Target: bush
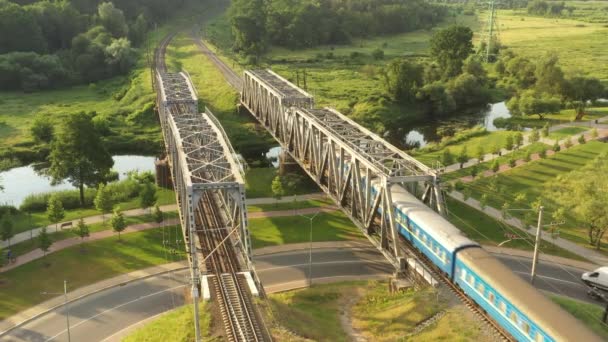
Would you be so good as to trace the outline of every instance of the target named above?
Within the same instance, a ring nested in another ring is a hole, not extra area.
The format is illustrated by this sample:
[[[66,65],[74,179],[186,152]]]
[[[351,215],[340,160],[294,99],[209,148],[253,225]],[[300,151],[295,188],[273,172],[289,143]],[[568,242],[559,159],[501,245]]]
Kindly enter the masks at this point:
[[[9,214],[12,216],[12,215],[16,215],[18,213],[18,209],[15,207],[11,205],[0,205],[0,217],[4,217],[4,215]]]
[[[510,158],[508,164],[509,162],[509,166],[512,168],[516,166],[516,162],[515,158]]]
[[[376,49],[371,52],[371,56],[376,60],[380,60],[384,59],[384,52],[383,50],[378,48],[379,49]]]
[[[565,141],[564,145],[567,149],[568,148],[572,147],[573,144],[571,138],[569,138]]]
[[[77,190],[67,190],[34,194],[28,195],[24,200],[20,207],[20,211],[38,212],[42,212],[46,210],[48,201],[51,195],[56,195],[63,205],[64,209],[72,209],[81,208],[79,191]],[[85,206],[88,207],[92,205],[96,190],[95,189],[85,188]]]
[[[451,137],[446,136],[442,139],[440,143],[431,143],[421,149],[421,151],[428,152],[434,152],[451,145],[457,144],[464,141],[471,139],[471,138],[485,135],[487,133],[486,129],[482,126],[476,126],[469,129],[462,130]]]
[[[555,143],[552,148],[552,149],[554,152],[558,152],[562,149],[561,148],[558,142],[555,142]]]
[[[586,142],[585,136],[582,133],[577,140],[578,140],[579,144],[585,144]]]

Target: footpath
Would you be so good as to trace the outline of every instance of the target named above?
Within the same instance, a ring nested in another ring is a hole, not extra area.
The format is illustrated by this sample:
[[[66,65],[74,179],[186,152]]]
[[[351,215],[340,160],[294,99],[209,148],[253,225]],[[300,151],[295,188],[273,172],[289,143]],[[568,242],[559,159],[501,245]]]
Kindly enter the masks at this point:
[[[600,253],[559,237],[554,238],[541,230],[541,238],[546,241],[567,250],[584,258],[598,265],[608,265],[608,257]],[[514,217],[509,217],[506,221],[503,217],[501,210],[488,206],[482,207],[477,199],[471,198],[464,200],[464,195],[457,191],[452,191],[449,196],[478,210],[492,217],[497,220],[504,222],[523,232],[535,234],[535,230],[531,231],[527,229],[522,221]]]
[[[54,224],[45,227],[41,227],[25,231],[17,234],[10,240],[11,245],[31,239],[38,236],[42,228],[46,228],[50,232],[54,231],[56,225]],[[289,203],[294,201],[294,196],[288,196],[278,200],[270,197],[247,199],[246,200],[247,205],[272,204],[277,203]],[[141,209],[124,210],[123,212],[124,216],[129,217],[145,215],[149,213],[147,210]],[[326,197],[324,193],[312,193],[314,194],[300,195],[295,198],[299,201],[313,199],[321,199]],[[83,219],[86,224],[92,224],[102,222],[104,221],[104,215],[97,215],[93,216],[85,217]],[[169,205],[158,206],[164,212],[177,211],[177,204],[171,204]],[[78,220],[69,221],[59,222],[57,225],[61,226],[61,224],[71,222],[74,227],[76,226]],[[4,248],[8,247],[8,241],[0,241],[0,247]],[[111,214],[106,214],[106,220],[110,215]]]
[[[596,120],[598,121],[597,125],[594,121],[574,122],[555,125],[549,128],[549,132],[557,131],[569,127],[582,127],[589,128],[589,130],[583,132],[557,141],[561,151],[567,149],[565,145],[566,141],[570,140],[573,146],[578,144],[578,139],[582,134],[588,142],[592,137],[591,130],[596,127],[598,134],[598,139],[608,137],[608,116]],[[503,148],[501,151],[501,156],[490,153],[484,155],[483,161],[486,162],[509,154],[517,150],[512,150],[510,151]],[[452,172],[461,169],[460,163],[455,163],[442,169],[444,173]],[[479,160],[476,158],[472,158],[463,164],[463,168],[467,168],[479,164]],[[556,142],[556,140],[545,137],[541,137],[539,141],[551,146]],[[525,141],[521,147],[527,146],[531,144],[529,140],[530,132],[528,132],[523,134]],[[532,160],[539,159],[538,153],[531,156]],[[526,163],[522,160],[517,161],[517,166]],[[492,175],[492,171],[488,171],[484,176]],[[505,167],[509,169],[507,165],[501,165],[501,170]],[[551,155],[553,151],[548,151],[547,155]]]
[[[180,224],[179,219],[168,219],[160,223],[152,222],[128,225],[121,234],[137,232],[160,227]],[[0,268],[0,273],[8,271],[27,263],[44,257],[45,255],[40,249],[36,249],[22,255],[18,256],[16,262]],[[69,247],[80,245],[82,242],[79,237],[74,237],[61,240],[54,242],[50,249],[46,254],[56,252]],[[290,216],[294,216],[294,210],[289,210],[258,212],[249,213],[249,218],[277,217]],[[306,215],[315,214],[321,212],[330,212],[338,210],[338,207],[331,205],[309,208],[297,209],[297,215]],[[107,238],[116,235],[111,229],[92,233],[86,238],[85,243]]]

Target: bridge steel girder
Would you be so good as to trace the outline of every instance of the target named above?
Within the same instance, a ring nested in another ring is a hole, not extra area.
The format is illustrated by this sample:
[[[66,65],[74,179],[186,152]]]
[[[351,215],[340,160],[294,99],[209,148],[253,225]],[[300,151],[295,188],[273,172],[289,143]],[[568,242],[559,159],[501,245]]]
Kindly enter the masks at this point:
[[[195,218],[201,208],[199,204],[205,192],[209,192],[221,212],[224,226],[231,231],[237,229],[234,245],[244,267],[255,275],[252,262],[252,250],[249,232],[245,196],[244,170],[221,125],[212,113],[206,107],[204,113],[198,113],[198,103],[195,90],[187,74],[183,72],[174,74],[157,72],[157,96],[160,120],[171,173],[174,181],[181,225],[190,262],[193,267],[192,279],[198,285],[202,270],[206,273],[206,264],[196,257],[201,246],[197,233],[199,229]],[[171,91],[164,88],[165,84],[169,86]]]
[[[380,243],[376,246],[398,267],[400,255],[397,245],[398,235],[392,203],[391,184],[423,183],[434,188],[429,199],[440,213],[446,214],[436,172],[335,110],[329,108],[313,109],[314,103],[311,96],[288,81],[269,70],[249,70],[244,73],[243,88],[241,94],[241,104],[257,118],[281,145],[333,200],[340,204],[355,222],[368,233],[373,232],[373,226],[379,226]]]

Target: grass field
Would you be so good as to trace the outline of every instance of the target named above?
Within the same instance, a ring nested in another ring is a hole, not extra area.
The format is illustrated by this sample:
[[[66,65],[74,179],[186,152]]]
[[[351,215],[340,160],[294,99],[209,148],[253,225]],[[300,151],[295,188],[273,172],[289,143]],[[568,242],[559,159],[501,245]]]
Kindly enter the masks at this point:
[[[498,10],[498,19],[501,43],[506,45],[517,53],[535,59],[547,52],[555,52],[560,58],[560,64],[567,73],[577,74],[581,73],[596,77],[608,83],[608,69],[604,67],[608,62],[608,54],[606,48],[608,41],[608,27],[601,23],[590,23],[569,19],[532,17],[516,11],[506,10]],[[482,12],[478,17],[485,18],[487,14]]]
[[[551,139],[557,140],[561,140],[570,136],[576,135],[586,131],[588,130],[588,128],[580,127],[566,127],[549,133],[548,138]]]
[[[39,248],[37,237],[32,240],[28,240],[15,244],[11,245],[11,250],[14,256],[19,256]],[[55,242],[69,238],[74,238],[78,236],[75,233],[75,227],[68,230],[63,230],[55,231],[53,228],[48,231],[51,241]],[[91,224],[88,225],[90,234],[91,233],[112,229],[110,223],[111,215],[108,213],[105,224],[103,222]],[[127,226],[141,223],[154,222],[154,218],[150,215],[139,216],[125,217],[125,221]],[[178,218],[177,212],[164,212],[164,219]],[[52,245],[49,251],[53,251]],[[84,242],[87,242],[86,237]]]
[[[253,247],[258,248],[284,244],[306,242],[310,241],[310,220],[300,216],[288,216],[286,217],[273,217],[249,219],[249,226]],[[313,220],[312,236],[314,242],[327,241],[338,241],[364,239],[364,237],[357,227],[340,211],[334,211],[326,213],[319,213]]]
[[[588,327],[605,340],[608,340],[608,325],[602,323],[601,320],[603,314],[604,308],[601,306],[582,302],[562,296],[551,295],[550,298],[564,309],[569,312],[575,317],[585,323]]]
[[[271,186],[273,179],[278,175],[278,169],[272,168],[251,168],[246,171],[246,188],[247,198],[273,197]],[[296,195],[308,194],[321,191],[313,181],[308,176],[304,176],[304,181],[300,184],[296,190]]]
[[[193,326],[194,322],[193,315],[193,305],[187,305],[171,311],[164,314],[134,331],[126,337],[122,339],[122,342],[139,342],[143,341],[150,342],[179,341],[195,341]],[[206,302],[202,301],[199,305],[199,320],[203,341],[220,341],[219,339],[210,337],[211,313],[207,306]]]
[[[483,245],[488,245],[495,246],[509,239],[505,234],[515,234],[526,239],[518,239],[505,243],[504,247],[524,250],[533,252],[535,236],[522,232],[515,228],[509,226],[457,200],[447,197],[447,206],[449,210],[448,220],[462,231],[469,238]],[[545,254],[554,255],[576,260],[587,261],[578,255],[556,246],[543,240],[540,245],[540,251]]]
[[[153,266],[175,261],[175,257],[167,260],[167,255],[162,243],[163,229],[152,229],[146,231],[122,235],[122,243],[115,237],[87,243],[85,252],[81,252],[80,246],[74,246],[51,254],[42,259],[36,260],[14,269],[0,274],[0,320],[20,311],[49,299],[49,297],[41,294],[41,292],[57,292],[61,287],[64,280],[68,280],[69,290],[85,286],[118,275]],[[173,234],[181,234],[178,226],[167,228],[173,230]]]
[[[608,151],[608,144],[595,141],[591,141],[583,145],[578,145],[547,158],[531,162],[525,165],[496,175],[497,189],[493,189],[491,177],[478,179],[470,184],[473,197],[479,199],[483,193],[488,194],[488,205],[500,209],[505,202],[511,203],[511,208],[516,208],[513,204],[516,194],[525,192],[528,202],[532,202],[542,195],[547,183],[553,180],[558,176],[580,168],[587,164],[601,153]],[[566,223],[560,227],[560,236],[587,246],[586,229],[566,214]],[[549,215],[555,209],[555,204],[545,197],[544,205]],[[520,217],[517,212],[513,212],[514,216]]]
[[[13,230],[15,234],[35,228],[46,226],[51,224],[45,212],[35,212],[30,215],[20,211],[17,215],[11,216],[14,224],[14,228]],[[101,215],[101,212],[93,208],[86,208],[82,209],[75,209],[65,210],[65,217],[61,222],[69,221],[91,216]],[[171,190],[159,188],[157,192],[157,204],[160,205],[175,204],[175,193]],[[134,198],[126,202],[117,203],[114,207],[120,207],[121,211],[140,208],[139,200],[138,198]]]

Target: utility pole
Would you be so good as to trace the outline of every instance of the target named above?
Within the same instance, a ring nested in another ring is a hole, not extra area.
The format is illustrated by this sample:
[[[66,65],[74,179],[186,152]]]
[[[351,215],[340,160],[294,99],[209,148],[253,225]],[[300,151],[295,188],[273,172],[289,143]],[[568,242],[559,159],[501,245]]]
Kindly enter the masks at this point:
[[[312,285],[312,227],[313,219],[321,212],[319,211],[312,216],[310,217],[303,215],[299,215],[309,220],[310,222],[309,244],[309,253],[308,272],[308,286],[311,287]]]
[[[67,294],[67,280],[64,280],[64,304],[66,312],[66,321],[67,327],[68,341],[70,342],[71,340],[70,326],[69,317],[69,310]]]
[[[531,283],[534,284],[536,273],[536,268],[538,260],[538,255],[541,235],[542,221],[544,207],[541,205],[539,208],[539,213],[537,227],[535,242],[533,260],[531,274]]]
[[[495,14],[494,4],[494,0],[490,0],[490,15],[488,27],[488,38],[486,46],[486,50],[485,61],[487,64],[490,60],[491,47],[492,45],[493,33]]]

